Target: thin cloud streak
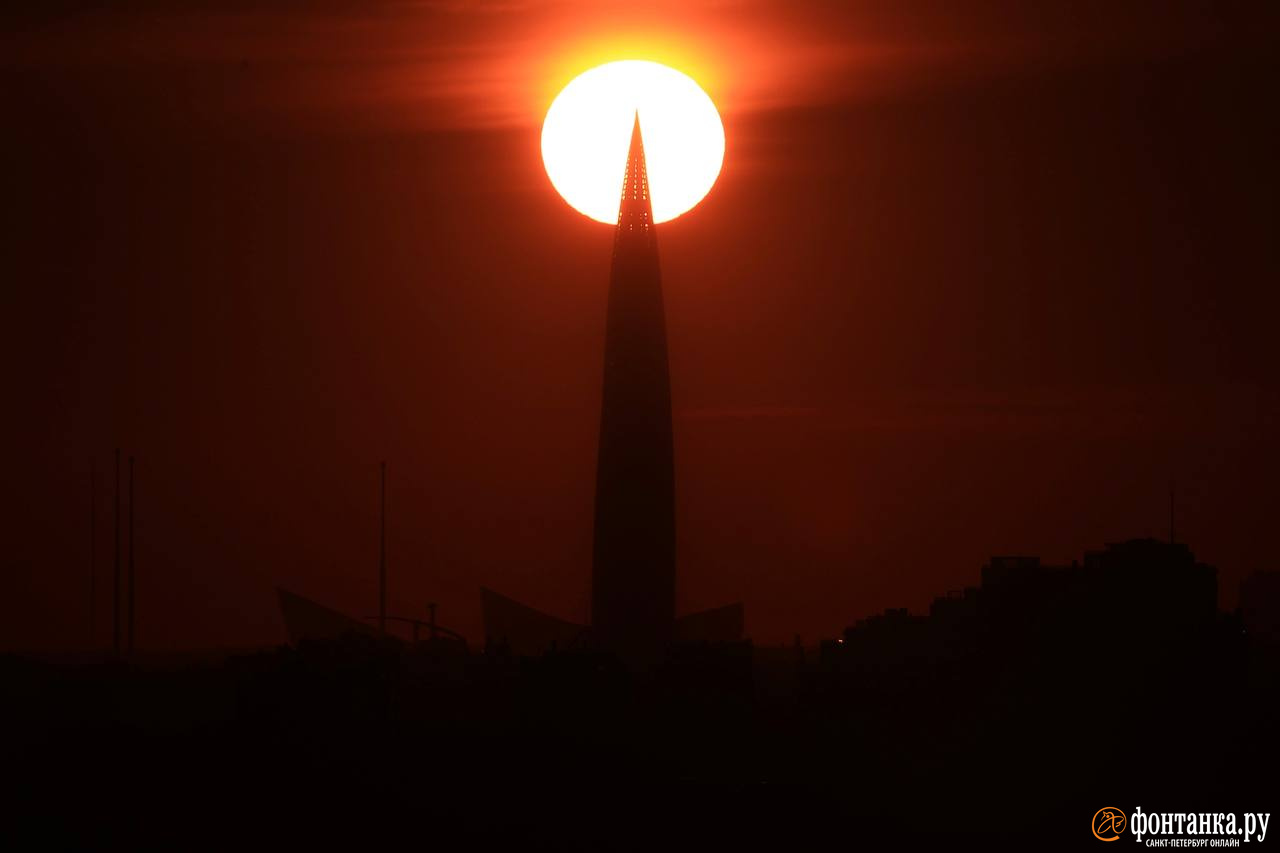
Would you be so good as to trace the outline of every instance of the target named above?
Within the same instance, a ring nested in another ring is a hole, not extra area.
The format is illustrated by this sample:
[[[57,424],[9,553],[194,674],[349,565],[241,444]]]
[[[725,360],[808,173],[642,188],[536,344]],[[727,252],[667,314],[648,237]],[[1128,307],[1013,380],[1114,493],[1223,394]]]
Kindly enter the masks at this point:
[[[1135,387],[1127,388],[1066,388],[1055,391],[1013,391],[1004,393],[988,390],[933,392],[920,391],[899,395],[871,395],[839,405],[815,406],[786,405],[708,407],[678,410],[675,417],[681,422],[772,421],[829,432],[953,433],[974,431],[997,435],[1139,436],[1159,429],[1171,434],[1210,432],[1218,422],[1243,425],[1260,435],[1280,425],[1280,400],[1264,389],[1240,383],[1214,388]]]
[[[574,73],[599,62],[640,54],[683,67],[701,81],[726,114],[826,104],[957,83],[969,77],[1094,58],[1140,38],[1141,15],[1132,15],[1100,40],[1088,31],[1089,12],[1064,20],[1001,3],[980,3],[961,15],[952,4],[926,4],[908,14],[881,3],[785,3],[757,0],[693,3],[664,0],[639,7],[582,0],[463,2],[459,0],[417,0],[410,2],[260,7],[245,3],[141,6],[122,13],[72,4],[15,28],[4,38],[0,68],[78,70],[106,74],[143,70],[198,80],[222,97],[227,109],[281,118],[328,116],[331,125],[345,128],[458,129],[536,126],[551,97]],[[1172,4],[1163,18],[1182,22],[1157,42],[1144,44],[1143,55],[1173,54],[1216,36],[1194,4]]]

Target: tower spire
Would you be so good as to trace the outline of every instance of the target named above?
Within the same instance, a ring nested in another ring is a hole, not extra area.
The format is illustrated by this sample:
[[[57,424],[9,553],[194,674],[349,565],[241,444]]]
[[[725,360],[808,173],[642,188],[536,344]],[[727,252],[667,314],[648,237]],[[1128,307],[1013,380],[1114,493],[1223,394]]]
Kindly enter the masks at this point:
[[[618,220],[617,240],[621,240],[625,234],[652,238],[653,216],[647,176],[647,170],[638,110],[635,115],[624,176]]]
[[[606,324],[605,360],[597,472],[591,602],[592,630],[598,644],[636,662],[656,659],[670,639],[674,623],[675,591],[674,463],[669,372],[661,278],[640,123],[637,112],[627,160],[614,242]]]

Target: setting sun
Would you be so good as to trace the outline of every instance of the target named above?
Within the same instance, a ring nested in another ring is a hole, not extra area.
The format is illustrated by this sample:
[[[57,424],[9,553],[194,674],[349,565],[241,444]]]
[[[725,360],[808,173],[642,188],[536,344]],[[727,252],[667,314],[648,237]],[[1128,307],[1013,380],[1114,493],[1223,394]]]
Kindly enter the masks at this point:
[[[574,209],[597,221],[609,224],[617,222],[620,193],[634,118],[639,113],[655,222],[670,221],[691,209],[705,197],[719,176],[725,149],[725,135],[720,116],[709,96],[688,75],[654,62],[629,60],[608,63],[584,72],[569,83],[553,101],[544,121],[541,144],[545,168],[553,186]]]

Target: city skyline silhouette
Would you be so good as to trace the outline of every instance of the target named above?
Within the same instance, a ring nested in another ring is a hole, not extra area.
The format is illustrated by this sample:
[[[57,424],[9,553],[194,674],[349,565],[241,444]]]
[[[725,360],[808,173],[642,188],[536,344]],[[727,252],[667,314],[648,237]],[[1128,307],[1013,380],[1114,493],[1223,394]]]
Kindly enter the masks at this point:
[[[1131,4],[784,2],[221,4],[95,6],[68,0],[0,14],[9,198],[3,236],[6,496],[0,529],[0,761],[7,771],[0,849],[429,844],[460,849],[797,849],[968,843],[1041,847],[1265,838],[1280,680],[1280,572],[1273,537],[1279,465],[1278,115],[1271,107],[1280,23],[1274,4],[1139,0]],[[591,181],[617,142],[621,199],[614,224]],[[668,178],[692,194],[682,204],[654,207]],[[1187,832],[1160,821],[1190,809],[1203,819]]]

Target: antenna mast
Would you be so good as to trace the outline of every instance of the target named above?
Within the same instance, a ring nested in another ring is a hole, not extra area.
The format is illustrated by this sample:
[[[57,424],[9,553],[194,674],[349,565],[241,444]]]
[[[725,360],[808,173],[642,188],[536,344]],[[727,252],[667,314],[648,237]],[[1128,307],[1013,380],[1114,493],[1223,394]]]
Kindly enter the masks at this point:
[[[386,492],[386,464],[384,460],[380,466],[380,535],[379,558],[379,631],[385,634],[386,630]]]
[[[91,457],[90,476],[90,557],[88,643],[90,649],[94,648],[96,635],[96,478],[96,464]]]
[[[114,457],[114,499],[113,516],[114,538],[113,575],[112,606],[113,651],[117,656],[120,651],[120,626],[119,621],[120,599],[120,451],[117,447]]]
[[[128,461],[128,473],[129,477],[128,488],[128,529],[129,535],[128,558],[127,627],[127,650],[130,655],[134,653],[135,599],[135,563],[134,486],[134,457],[130,455]]]

